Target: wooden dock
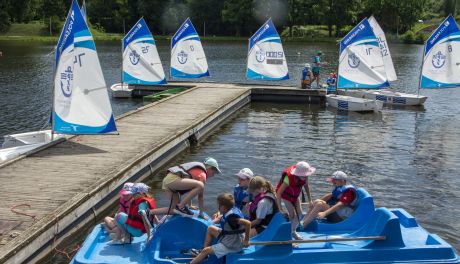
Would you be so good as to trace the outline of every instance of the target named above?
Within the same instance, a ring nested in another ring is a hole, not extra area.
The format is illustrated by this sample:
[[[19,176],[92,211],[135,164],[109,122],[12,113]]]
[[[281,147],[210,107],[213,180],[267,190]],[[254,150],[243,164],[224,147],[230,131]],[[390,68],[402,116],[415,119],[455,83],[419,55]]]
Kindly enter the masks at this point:
[[[139,181],[149,176],[161,167],[169,160],[188,147],[190,141],[200,141],[211,131],[239,109],[252,100],[265,101],[264,98],[283,100],[282,94],[294,101],[320,103],[324,103],[324,91],[314,90],[303,90],[284,87],[277,87],[207,83],[181,83],[180,85],[193,87],[181,93],[143,107],[118,117],[116,123],[120,135],[82,136],[74,136],[65,141],[51,144],[45,148],[0,165],[0,179],[1,183],[0,200],[0,263],[25,263],[35,262],[45,256],[62,240],[75,233],[86,224],[93,223],[94,219],[117,199],[117,193],[125,181]]]

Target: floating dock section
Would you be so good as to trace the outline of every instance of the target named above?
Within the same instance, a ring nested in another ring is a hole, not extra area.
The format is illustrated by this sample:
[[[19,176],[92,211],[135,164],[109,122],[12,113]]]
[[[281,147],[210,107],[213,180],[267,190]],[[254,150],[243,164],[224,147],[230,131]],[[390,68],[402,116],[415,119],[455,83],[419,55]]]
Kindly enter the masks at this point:
[[[173,83],[174,86],[190,87],[186,91],[127,113],[117,118],[118,135],[74,136],[62,141],[52,143],[45,147],[0,165],[0,179],[2,187],[0,193],[0,263],[29,263],[38,261],[51,252],[55,246],[88,224],[94,224],[95,219],[118,199],[118,192],[125,181],[140,181],[149,176],[182,151],[189,147],[190,142],[200,141],[216,127],[241,108],[252,101],[275,101],[305,103],[325,103],[325,90],[303,90],[285,87],[207,83]]]

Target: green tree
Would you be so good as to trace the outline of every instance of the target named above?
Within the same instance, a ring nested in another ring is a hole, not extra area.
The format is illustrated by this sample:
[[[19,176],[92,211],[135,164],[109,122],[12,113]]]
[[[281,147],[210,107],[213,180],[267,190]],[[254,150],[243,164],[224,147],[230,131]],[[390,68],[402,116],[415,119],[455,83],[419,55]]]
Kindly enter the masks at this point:
[[[457,0],[444,0],[444,15],[447,16],[450,14],[451,14],[455,17],[457,12],[458,4],[459,1]]]
[[[242,36],[243,34],[251,32],[253,28],[250,22],[254,20],[252,19],[253,15],[252,0],[225,0],[224,5],[222,11],[222,21],[230,26],[233,33],[237,36]]]
[[[188,5],[190,9],[190,16],[196,28],[201,34],[206,30],[206,34],[216,34],[225,33],[225,29],[226,25],[223,24],[221,18],[221,14],[224,6],[223,1],[209,0],[189,0]]]
[[[7,11],[6,12],[9,0],[0,0],[0,32],[6,32],[9,28],[11,24],[10,17]]]

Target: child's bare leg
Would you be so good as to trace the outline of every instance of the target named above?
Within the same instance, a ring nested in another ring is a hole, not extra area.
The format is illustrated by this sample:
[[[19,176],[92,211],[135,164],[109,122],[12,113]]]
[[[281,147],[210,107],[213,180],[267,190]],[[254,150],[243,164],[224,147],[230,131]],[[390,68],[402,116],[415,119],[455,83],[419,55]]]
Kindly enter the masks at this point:
[[[326,211],[329,207],[329,205],[325,202],[322,200],[316,200],[314,204],[313,209],[308,212],[303,221],[303,226],[305,229],[318,214],[320,212]]]
[[[115,222],[114,218],[110,217],[105,217],[104,220],[104,227],[106,228],[107,232],[111,233],[115,231],[116,226],[116,222]]]
[[[213,238],[217,238],[219,235],[221,231],[221,229],[215,226],[209,226],[206,233],[206,237],[204,243],[203,248],[209,247],[211,244]]]
[[[167,215],[165,214],[170,215],[175,213],[173,212],[175,207],[179,202],[179,197],[178,193],[174,193],[169,190],[167,190],[166,193],[168,197],[169,201],[171,201],[168,207],[158,208],[150,210],[150,213],[156,215],[162,214]],[[172,200],[171,198],[172,196]]]
[[[212,249],[212,247],[208,246],[209,247],[205,247],[196,258],[195,258],[189,263],[192,264],[200,263],[208,256],[214,253]]]
[[[201,182],[196,180],[190,179],[179,179],[181,180],[177,180],[172,183],[170,183],[167,187],[172,189],[173,190],[190,190],[183,196],[181,200],[177,205],[181,208],[190,203],[191,200],[197,195],[204,190],[204,184]]]
[[[291,223],[291,232],[295,232],[296,229],[299,223],[298,218],[295,211],[294,205],[289,201],[283,199],[285,206],[288,212],[289,220]]]

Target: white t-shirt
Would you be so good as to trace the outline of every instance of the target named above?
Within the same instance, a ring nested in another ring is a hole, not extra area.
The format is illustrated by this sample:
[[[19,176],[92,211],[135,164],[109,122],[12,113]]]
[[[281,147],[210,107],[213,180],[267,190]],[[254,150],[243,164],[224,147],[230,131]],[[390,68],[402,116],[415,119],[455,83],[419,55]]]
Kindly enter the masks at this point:
[[[259,219],[263,219],[268,215],[273,213],[273,201],[269,199],[263,198],[258,204],[256,212],[256,218]]]

